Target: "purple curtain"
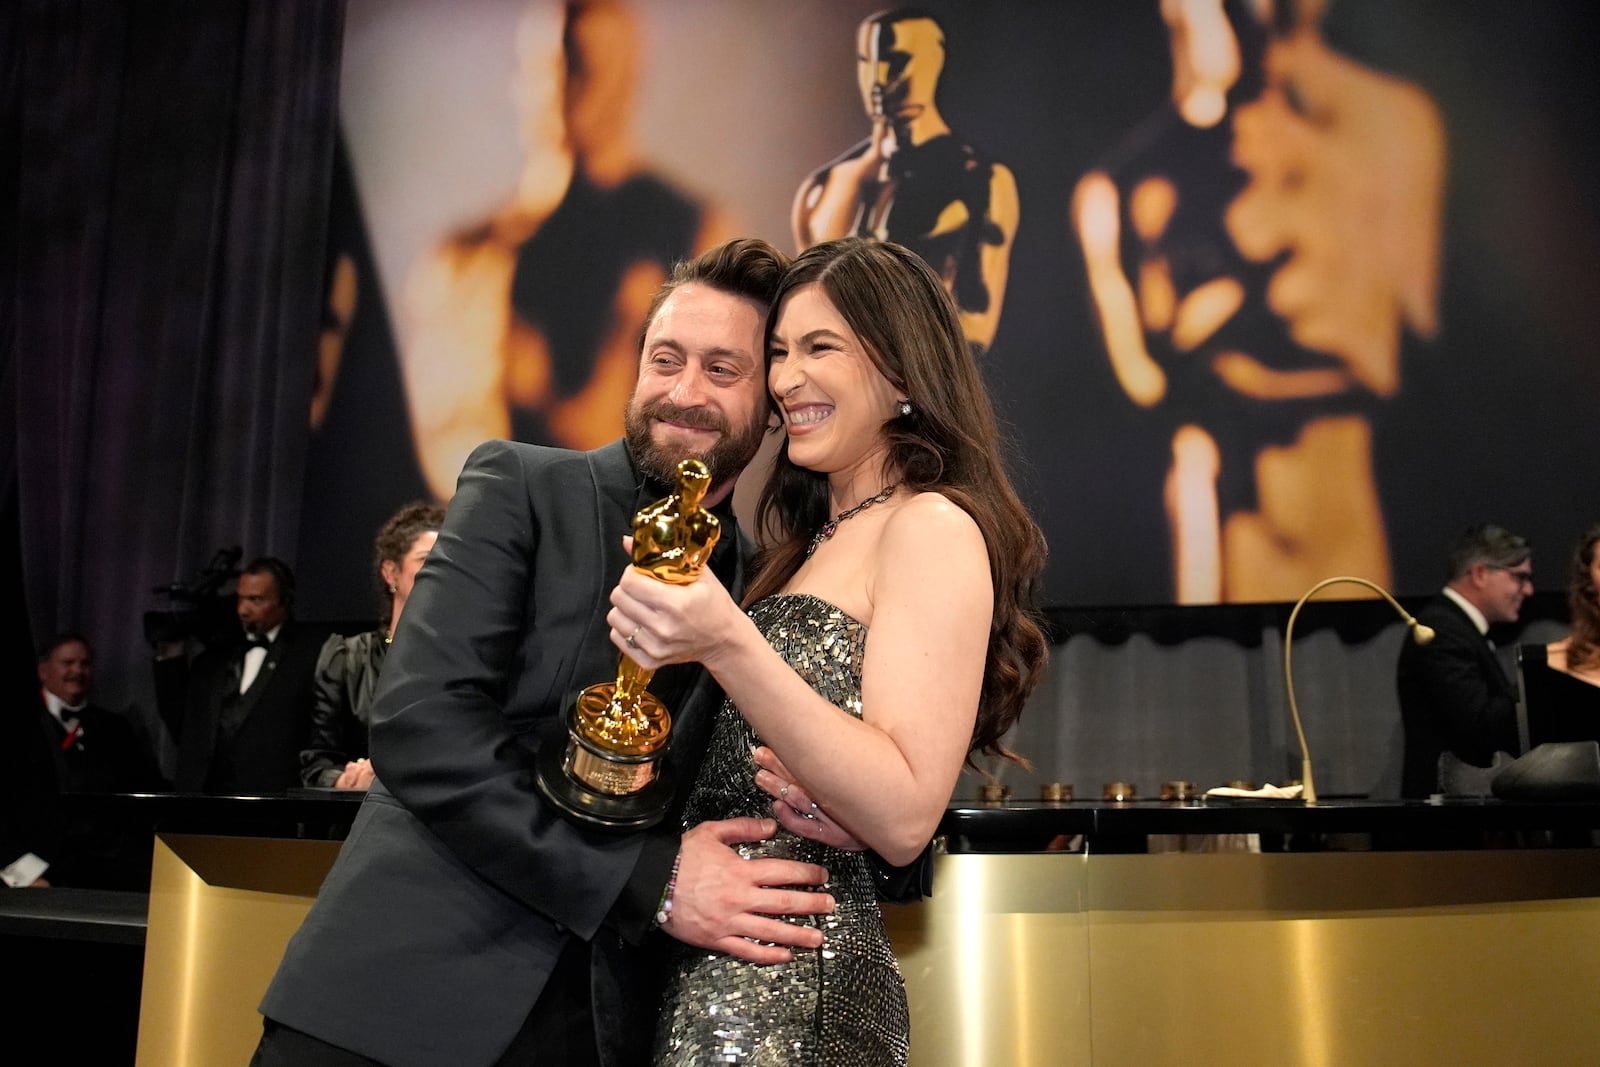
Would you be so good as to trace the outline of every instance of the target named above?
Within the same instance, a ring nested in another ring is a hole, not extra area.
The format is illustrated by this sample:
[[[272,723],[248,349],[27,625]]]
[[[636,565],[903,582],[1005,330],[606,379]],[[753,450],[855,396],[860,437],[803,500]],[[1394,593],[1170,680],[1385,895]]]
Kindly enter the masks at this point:
[[[63,628],[83,629],[98,645],[97,698],[111,706],[137,704],[149,722],[149,669],[143,615],[165,605],[156,589],[191,577],[223,546],[290,557],[295,549],[308,435],[308,408],[317,339],[344,5],[326,0],[212,0],[208,3],[27,0],[6,13],[6,136],[18,148],[4,178],[16,186],[12,300],[0,325],[0,384],[16,413],[14,438],[0,447],[14,508],[15,548],[28,621],[37,640]]]

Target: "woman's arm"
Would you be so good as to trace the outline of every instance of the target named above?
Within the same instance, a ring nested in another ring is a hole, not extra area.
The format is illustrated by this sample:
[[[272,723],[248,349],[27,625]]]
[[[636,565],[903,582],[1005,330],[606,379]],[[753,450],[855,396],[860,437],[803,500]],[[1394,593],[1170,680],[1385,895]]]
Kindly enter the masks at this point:
[[[992,591],[986,547],[973,519],[943,497],[932,493],[916,496],[890,516],[863,567],[872,610],[863,662],[861,719],[855,719],[817,694],[763,639],[753,623],[714,582],[673,587],[627,574],[613,595],[613,642],[646,667],[690,660],[704,662],[745,717],[817,803],[854,836],[893,865],[915,860],[945,811],[970,742],[982,682],[992,610]],[[637,626],[637,653],[624,643]]]
[[[350,696],[345,686],[346,660],[349,652],[344,635],[331,634],[321,648],[315,670],[310,729],[306,746],[300,753],[300,777],[303,785],[310,787],[333,787],[349,760],[344,750],[343,719],[352,715]]]

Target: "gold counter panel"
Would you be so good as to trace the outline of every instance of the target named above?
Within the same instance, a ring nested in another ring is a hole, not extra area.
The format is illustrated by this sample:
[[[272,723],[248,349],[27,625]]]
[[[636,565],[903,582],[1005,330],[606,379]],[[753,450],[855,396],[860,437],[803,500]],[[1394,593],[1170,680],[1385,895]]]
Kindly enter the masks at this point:
[[[934,896],[926,903],[887,912],[911,994],[913,1067],[1227,1065],[1485,1065],[1597,1062],[1600,1034],[1600,858],[1593,849],[1517,851],[1110,855],[950,855],[937,858]]]
[[[1269,1064],[1278,1067],[1360,1064],[1477,1065],[1595,1062],[1600,1036],[1600,859],[1595,850],[1528,849],[1507,851],[1160,854],[1155,855],[975,854],[938,856],[932,899],[885,910],[911,995],[914,1067]],[[160,834],[156,842],[137,1061],[139,1067],[244,1067],[261,1029],[256,1003],[336,853],[338,842]]]
[[[154,846],[136,1067],[246,1067],[262,1031],[257,1006],[290,937],[299,926],[339,849],[338,841],[158,834]]]

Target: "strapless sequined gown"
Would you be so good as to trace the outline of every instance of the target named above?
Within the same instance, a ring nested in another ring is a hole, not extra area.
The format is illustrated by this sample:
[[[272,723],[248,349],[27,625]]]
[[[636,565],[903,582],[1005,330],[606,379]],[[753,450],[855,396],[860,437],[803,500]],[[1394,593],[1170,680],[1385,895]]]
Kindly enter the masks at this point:
[[[791,858],[826,866],[837,905],[834,915],[788,919],[822,927],[826,939],[820,950],[797,950],[793,962],[762,966],[676,943],[656,1043],[657,1067],[726,1064],[808,1067],[884,1067],[907,1062],[909,1019],[903,981],[883,926],[870,865],[864,853],[843,852],[780,831],[773,840],[740,846],[745,856]],[[766,639],[812,687],[847,714],[861,715],[860,678],[867,628],[841,610],[811,595],[782,594],[762,599],[749,612]],[[709,820],[743,816],[770,817],[771,798],[755,785],[751,747],[761,743],[732,702],[724,702],[685,813],[685,827]]]

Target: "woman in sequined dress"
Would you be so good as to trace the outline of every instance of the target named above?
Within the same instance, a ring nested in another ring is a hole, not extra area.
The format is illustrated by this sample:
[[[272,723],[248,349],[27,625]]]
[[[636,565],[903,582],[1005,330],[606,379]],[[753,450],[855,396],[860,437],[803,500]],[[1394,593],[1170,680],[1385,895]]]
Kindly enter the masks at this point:
[[[728,955],[671,911],[669,885],[659,919],[678,942],[658,1028],[656,1064],[904,1064],[910,1035],[903,983],[883,928],[867,848],[893,866],[918,858],[940,822],[965,760],[978,751],[1008,755],[1000,742],[1038,679],[1046,651],[1033,600],[1045,553],[1043,538],[1006,477],[991,409],[949,297],[936,274],[915,254],[888,242],[847,238],[814,246],[795,260],[768,317],[768,384],[788,436],[756,508],[764,549],[743,610],[714,579],[674,587],[627,573],[612,594],[611,640],[646,668],[693,660],[703,663],[728,694],[685,815],[685,849],[700,822],[739,816],[777,816],[776,836],[739,844],[743,855],[802,859],[827,868],[834,912],[815,920],[824,937],[817,951],[762,944],[759,963]],[[717,888],[695,885],[697,899]]]

